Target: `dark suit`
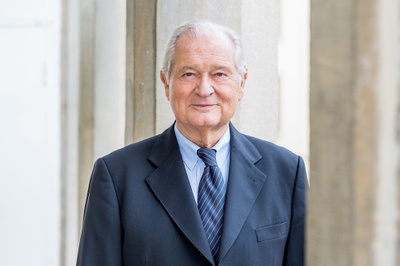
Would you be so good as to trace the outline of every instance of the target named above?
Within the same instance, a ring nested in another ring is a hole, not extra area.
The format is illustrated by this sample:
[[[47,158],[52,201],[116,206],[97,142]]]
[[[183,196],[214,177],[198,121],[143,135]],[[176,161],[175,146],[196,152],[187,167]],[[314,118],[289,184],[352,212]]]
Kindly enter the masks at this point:
[[[88,192],[77,265],[108,265],[112,266],[125,265],[210,265],[214,264],[201,221],[179,150],[172,126],[162,134],[128,146],[99,159],[95,164]],[[303,162],[301,158],[282,148],[268,142],[241,134],[231,124],[231,153],[230,172],[227,192],[222,241],[219,257],[220,265],[303,265],[306,176]]]

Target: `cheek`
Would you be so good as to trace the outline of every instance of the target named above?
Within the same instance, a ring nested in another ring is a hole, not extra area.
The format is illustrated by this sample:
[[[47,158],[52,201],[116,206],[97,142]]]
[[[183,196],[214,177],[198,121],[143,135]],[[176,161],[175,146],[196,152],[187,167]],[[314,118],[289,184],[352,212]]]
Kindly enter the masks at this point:
[[[178,91],[170,91],[169,99],[171,104],[174,109],[183,109],[185,105],[185,95],[184,95]]]
[[[186,101],[190,98],[190,90],[186,88],[174,88],[170,90],[169,94],[170,99],[175,102],[179,102],[182,103]]]
[[[233,107],[235,107],[240,100],[241,100],[243,96],[243,92],[239,89],[239,90],[230,91],[230,94],[225,94],[224,97],[225,98],[227,103]]]

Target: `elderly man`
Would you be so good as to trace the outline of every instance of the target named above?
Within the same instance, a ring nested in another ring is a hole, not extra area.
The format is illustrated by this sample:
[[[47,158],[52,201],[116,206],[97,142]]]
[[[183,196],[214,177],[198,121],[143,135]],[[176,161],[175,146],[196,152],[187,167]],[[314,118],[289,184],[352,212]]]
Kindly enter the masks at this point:
[[[232,30],[208,21],[193,21],[176,29],[168,44],[160,77],[164,85],[166,97],[170,102],[177,122],[161,134],[128,146],[97,160],[94,167],[87,198],[77,265],[83,265],[292,265],[303,265],[306,176],[303,162],[301,158],[285,149],[265,141],[239,133],[230,122],[243,95],[247,75],[240,39]]]

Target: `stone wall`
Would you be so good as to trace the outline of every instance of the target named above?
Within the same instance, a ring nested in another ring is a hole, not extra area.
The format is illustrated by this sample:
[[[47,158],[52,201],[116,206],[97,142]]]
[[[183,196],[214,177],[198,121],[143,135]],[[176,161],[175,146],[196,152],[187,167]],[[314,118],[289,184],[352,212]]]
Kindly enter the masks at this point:
[[[400,66],[399,62],[400,40],[399,22],[400,16],[399,1],[351,1],[345,0],[333,1],[311,0],[311,43],[310,52],[311,82],[310,115],[311,126],[310,145],[310,166],[311,184],[308,200],[308,265],[399,265],[399,198],[400,140],[399,136],[400,114]]]

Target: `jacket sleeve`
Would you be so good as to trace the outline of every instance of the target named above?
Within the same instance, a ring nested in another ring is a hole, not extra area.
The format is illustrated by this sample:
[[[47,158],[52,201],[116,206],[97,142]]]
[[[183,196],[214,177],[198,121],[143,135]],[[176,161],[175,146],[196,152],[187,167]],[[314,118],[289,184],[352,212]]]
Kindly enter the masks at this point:
[[[305,229],[306,207],[306,192],[308,183],[304,163],[301,157],[298,157],[298,162],[292,200],[292,209],[290,229],[286,246],[285,251],[285,256],[283,265],[297,266],[301,266],[305,265],[304,257],[305,247]]]
[[[120,220],[120,213],[116,190],[108,169],[103,159],[98,159],[95,164],[92,174],[87,195],[81,236],[78,253],[77,266],[92,266],[111,265],[115,266],[122,265],[122,232]]]

